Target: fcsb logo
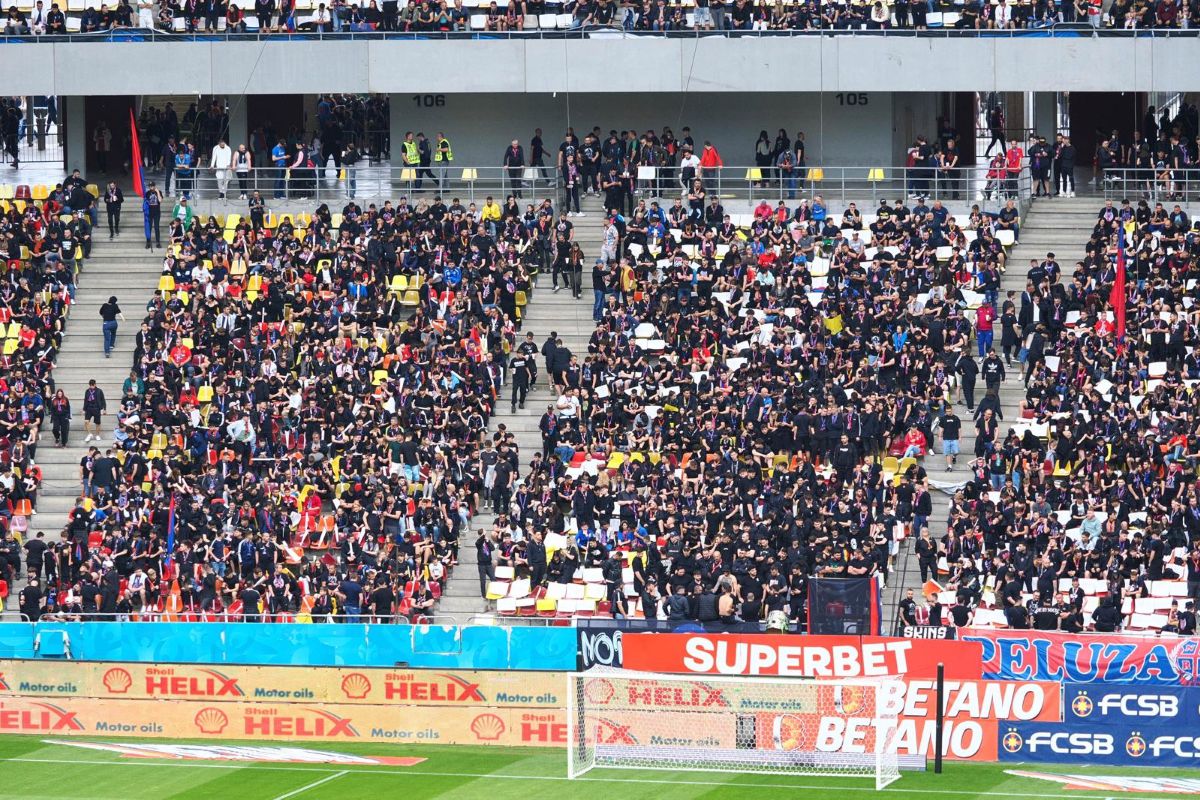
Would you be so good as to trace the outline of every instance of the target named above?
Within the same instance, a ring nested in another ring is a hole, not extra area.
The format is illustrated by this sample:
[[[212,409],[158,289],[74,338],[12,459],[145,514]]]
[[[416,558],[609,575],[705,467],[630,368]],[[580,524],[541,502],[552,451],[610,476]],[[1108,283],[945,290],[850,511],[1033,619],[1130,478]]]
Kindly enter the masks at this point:
[[[1072,701],[1070,707],[1075,717],[1086,718],[1098,710],[1101,717],[1111,716],[1173,718],[1179,714],[1179,698],[1171,694],[1158,694],[1143,692],[1109,692],[1094,700],[1084,691],[1080,691]]]
[[[1002,738],[1001,743],[1005,751],[1016,754],[1024,749],[1030,753],[1047,752],[1060,755],[1110,755],[1115,751],[1112,734],[1082,732],[1072,733],[1057,731],[1037,731],[1025,738],[1013,728]]]
[[[1010,753],[1018,753],[1024,745],[1024,738],[1015,730],[1010,729],[1002,739],[1002,745],[1005,750]]]

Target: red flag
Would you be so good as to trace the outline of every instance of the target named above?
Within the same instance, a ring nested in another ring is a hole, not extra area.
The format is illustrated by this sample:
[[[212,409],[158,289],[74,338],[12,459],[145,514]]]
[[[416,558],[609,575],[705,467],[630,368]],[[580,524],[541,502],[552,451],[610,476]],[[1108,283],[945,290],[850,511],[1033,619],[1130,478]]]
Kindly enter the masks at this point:
[[[131,161],[132,167],[133,189],[141,197],[144,193],[144,181],[142,171],[142,157],[137,127],[133,109],[130,107],[130,117],[132,152],[132,157]]]
[[[1126,326],[1126,264],[1124,226],[1121,222],[1118,226],[1117,237],[1116,276],[1110,295],[1109,302],[1113,309],[1116,333],[1116,346],[1117,354],[1121,355],[1124,351],[1124,341]]]

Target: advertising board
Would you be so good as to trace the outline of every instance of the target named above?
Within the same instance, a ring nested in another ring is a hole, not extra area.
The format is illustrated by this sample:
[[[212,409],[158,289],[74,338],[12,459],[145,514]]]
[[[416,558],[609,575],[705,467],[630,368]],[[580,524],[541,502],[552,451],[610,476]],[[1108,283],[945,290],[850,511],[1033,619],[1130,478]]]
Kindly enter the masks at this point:
[[[294,741],[367,741],[544,746],[563,746],[566,742],[566,717],[561,709],[355,705],[350,704],[258,702],[225,703],[197,700],[150,700],[62,697],[51,698],[7,697],[0,701],[0,734],[99,735],[162,738],[212,738],[218,741],[248,739]]]
[[[565,674],[560,672],[535,673],[503,671],[269,667],[230,665],[155,664],[32,660],[0,660],[0,695],[150,699],[189,699],[216,702],[244,702],[250,700],[397,705],[433,705],[511,707],[564,707]]]
[[[1200,640],[1193,637],[1175,638],[1157,638],[1110,634],[1073,634],[1030,630],[1012,631],[966,629],[960,632],[960,639],[978,644],[982,647],[983,677],[992,679],[1058,681],[1069,683],[1092,683],[1097,682],[1200,686]]]
[[[1149,724],[1138,725],[1075,722],[1065,725],[1050,725],[1031,723],[1004,724],[1000,727],[998,753],[1001,761],[1155,767],[1195,768],[1200,765],[1200,737],[1195,730]]]
[[[622,655],[624,668],[653,672],[707,674],[781,676],[825,678],[878,677],[886,676],[933,677],[939,663],[944,664],[947,678],[980,679],[980,644],[959,641],[929,641],[884,637],[809,636],[680,634],[666,635],[626,633],[622,638]]]
[[[1193,726],[1200,725],[1200,688],[1157,685],[1118,684],[1068,684],[1065,688],[1065,718],[1068,723],[1130,724],[1135,726],[1148,724]]]

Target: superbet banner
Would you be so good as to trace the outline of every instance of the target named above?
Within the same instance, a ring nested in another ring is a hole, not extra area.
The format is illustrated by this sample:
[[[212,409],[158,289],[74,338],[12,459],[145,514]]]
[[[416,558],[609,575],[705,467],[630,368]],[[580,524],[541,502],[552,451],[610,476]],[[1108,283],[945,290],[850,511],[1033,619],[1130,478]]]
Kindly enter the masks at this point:
[[[979,644],[959,641],[927,641],[889,637],[787,636],[763,634],[730,635],[637,633],[623,635],[623,664],[626,669],[650,672],[827,678],[906,676],[922,678],[934,678],[938,663],[944,664],[946,678],[977,679],[981,677]]]
[[[136,737],[236,740],[417,742],[466,745],[493,744],[512,746],[564,746],[567,740],[566,713],[560,709],[440,707],[408,707],[399,712],[394,706],[311,703],[221,703],[192,700],[138,700],[83,698],[11,698],[0,699],[0,734],[113,735]]]
[[[214,666],[26,660],[0,660],[0,695],[148,699],[183,699],[219,702],[244,702],[248,700],[377,704],[560,708],[566,704],[562,693],[566,682],[564,673],[524,673],[499,671],[268,667],[225,665]]]
[[[1051,680],[1072,683],[1104,682],[1193,686],[1200,685],[1200,641],[1195,638],[1144,637],[1112,634],[1071,634],[1030,630],[1008,631],[966,629],[960,632],[960,638],[981,645],[984,677],[1011,680]]]

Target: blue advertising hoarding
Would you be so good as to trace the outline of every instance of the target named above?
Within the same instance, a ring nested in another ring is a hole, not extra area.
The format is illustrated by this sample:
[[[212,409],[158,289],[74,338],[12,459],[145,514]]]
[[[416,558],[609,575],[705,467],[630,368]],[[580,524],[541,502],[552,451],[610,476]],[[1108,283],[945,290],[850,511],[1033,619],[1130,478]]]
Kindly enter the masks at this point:
[[[1065,685],[1064,718],[1067,723],[1147,725],[1151,723],[1159,727],[1173,725],[1200,725],[1200,688],[1189,688],[1174,686],[1143,686],[1110,683],[1106,684],[1069,684]]]
[[[1124,766],[1192,768],[1200,767],[1200,735],[1182,726],[1093,724],[1075,722],[1070,724],[1020,723],[1002,724],[999,729],[998,755],[1001,762],[1022,762]]]

